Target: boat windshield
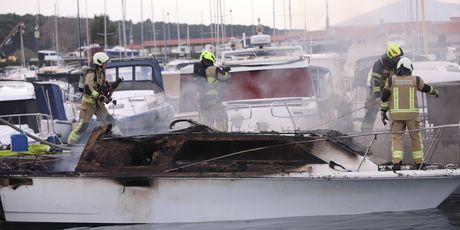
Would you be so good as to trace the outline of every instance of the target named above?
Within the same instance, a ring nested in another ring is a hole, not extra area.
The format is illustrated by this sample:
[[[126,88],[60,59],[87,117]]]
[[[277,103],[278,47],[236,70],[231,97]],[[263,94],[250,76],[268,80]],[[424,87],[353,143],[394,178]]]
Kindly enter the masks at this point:
[[[297,68],[273,69],[258,69],[243,71],[232,71],[230,80],[220,85],[223,95],[223,101],[245,100],[264,99],[272,100],[278,98],[292,98],[311,97],[315,96],[314,82],[308,68],[302,67]],[[196,101],[198,101],[197,94],[200,90],[200,81],[195,79],[193,75],[185,75],[180,77],[180,112],[184,112],[197,111],[197,105]]]
[[[224,98],[226,101],[237,100],[260,99],[294,97],[310,97],[314,96],[314,92],[312,80],[307,68],[294,68],[290,69],[281,69],[259,70],[236,72],[231,73],[232,78],[230,83],[224,84]]]
[[[115,82],[117,76],[125,80],[123,82],[121,85],[120,90],[135,89],[153,89],[157,93],[162,92],[161,87],[156,84],[153,76],[155,73],[152,66],[147,65],[145,66],[130,66],[110,68],[106,69],[105,74],[106,74],[106,78],[108,82]]]
[[[303,53],[301,47],[268,47],[266,48],[258,48],[241,50],[233,51],[227,51],[223,52],[222,57],[222,64],[226,66],[234,66],[257,65],[267,65],[275,63],[284,63],[303,59]],[[263,62],[260,61],[263,60]]]

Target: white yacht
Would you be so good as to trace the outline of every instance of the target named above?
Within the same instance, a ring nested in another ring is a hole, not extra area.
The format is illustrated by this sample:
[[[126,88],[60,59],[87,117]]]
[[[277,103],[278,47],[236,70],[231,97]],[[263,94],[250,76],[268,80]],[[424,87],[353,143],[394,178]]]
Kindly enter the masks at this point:
[[[193,124],[190,128],[160,134],[125,137],[110,137],[110,126],[95,128],[74,170],[64,171],[42,171],[0,170],[0,196],[6,222],[99,223],[174,223],[243,220],[308,216],[362,214],[376,212],[405,211],[435,208],[460,185],[460,169],[444,167],[419,170],[380,171],[379,166],[369,159],[366,151],[355,144],[350,138],[334,131],[315,131],[285,134],[275,133],[236,133],[216,132],[208,127],[188,121]]]

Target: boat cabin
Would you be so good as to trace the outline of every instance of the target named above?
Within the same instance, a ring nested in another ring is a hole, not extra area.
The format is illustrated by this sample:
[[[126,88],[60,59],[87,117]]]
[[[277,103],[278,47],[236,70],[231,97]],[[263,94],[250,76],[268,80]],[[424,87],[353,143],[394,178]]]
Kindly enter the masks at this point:
[[[106,79],[111,83],[115,82],[117,78],[123,79],[112,95],[113,101],[107,107],[108,111],[117,119],[117,123],[125,135],[162,132],[166,130],[172,118],[174,110],[170,104],[166,102],[165,97],[162,77],[160,67],[157,61],[153,59],[115,60],[108,63],[106,71]]]
[[[327,112],[321,109],[331,108],[328,104],[333,91],[330,73],[327,68],[309,65],[309,59],[304,57],[301,47],[274,47],[250,48],[242,50],[226,51],[222,52],[221,66],[230,67],[231,80],[222,84],[223,101],[226,106],[230,121],[230,131],[263,131],[274,130],[281,131],[303,129],[320,124],[322,118],[327,118],[320,113]],[[202,79],[195,77],[191,72],[182,71],[180,82],[180,100],[179,113],[189,113],[198,110],[197,95]]]
[[[33,83],[22,81],[0,81],[0,117],[18,126],[22,129],[29,132],[41,135],[46,139],[47,135],[58,134],[62,139],[66,139],[71,130],[72,122],[76,117],[70,105],[65,102],[63,93],[59,86],[51,82],[41,82]],[[0,126],[1,131],[1,140],[3,144],[9,143],[9,136],[17,131],[5,126]]]

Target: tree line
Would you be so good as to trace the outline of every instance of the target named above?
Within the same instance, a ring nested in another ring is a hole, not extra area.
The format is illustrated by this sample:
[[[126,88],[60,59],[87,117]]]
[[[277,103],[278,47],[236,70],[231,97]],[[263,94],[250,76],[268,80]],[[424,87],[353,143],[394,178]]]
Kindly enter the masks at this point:
[[[26,60],[37,56],[37,50],[55,50],[58,46],[60,54],[75,51],[79,46],[78,32],[79,28],[78,23],[80,23],[80,39],[82,45],[86,45],[87,41],[86,23],[88,23],[89,37],[90,44],[96,43],[104,46],[104,15],[95,15],[94,18],[84,18],[62,17],[25,14],[27,15],[7,14],[0,14],[0,41],[3,41],[13,28],[20,22],[24,23],[23,43],[24,42]],[[147,19],[142,23],[139,22],[125,21],[126,36],[127,40],[126,44],[141,44],[141,27],[143,26],[144,33],[143,34],[144,41],[153,40],[153,25],[151,20]],[[208,38],[212,36],[211,31],[211,25],[187,24],[179,23],[180,37],[184,42],[187,37],[187,25],[190,38]],[[122,29],[122,20],[112,21],[107,15],[107,44],[108,48],[121,44],[124,36],[120,36]],[[156,40],[173,39],[177,38],[177,23],[154,22]],[[234,36],[239,37],[244,33],[251,36],[255,31],[255,26],[237,25],[225,25],[225,30],[228,37],[232,31]],[[0,52],[5,55],[12,55],[19,56],[20,44],[19,34],[16,34],[6,46],[0,48]],[[38,24],[39,32],[39,37],[37,40],[34,36],[36,24]],[[264,34],[272,34],[272,28],[265,26]],[[56,27],[57,31],[57,45],[56,42]]]

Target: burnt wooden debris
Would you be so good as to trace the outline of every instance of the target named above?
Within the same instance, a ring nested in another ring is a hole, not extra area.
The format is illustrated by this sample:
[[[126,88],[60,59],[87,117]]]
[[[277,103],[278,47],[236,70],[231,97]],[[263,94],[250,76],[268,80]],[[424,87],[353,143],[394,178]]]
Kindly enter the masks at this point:
[[[150,173],[154,174],[195,173],[245,173],[264,174],[278,172],[288,172],[307,164],[329,164],[310,153],[316,140],[344,135],[338,132],[327,130],[321,130],[305,132],[300,132],[290,135],[284,135],[275,132],[259,133],[234,133],[218,132],[206,126],[190,121],[191,127],[184,129],[165,133],[139,136],[121,137],[111,136],[110,125],[95,127],[83,151],[79,162],[76,171],[83,173],[92,173],[112,175],[121,173],[130,175]],[[362,147],[355,144],[351,139],[343,138],[327,141],[352,155],[363,155]]]

